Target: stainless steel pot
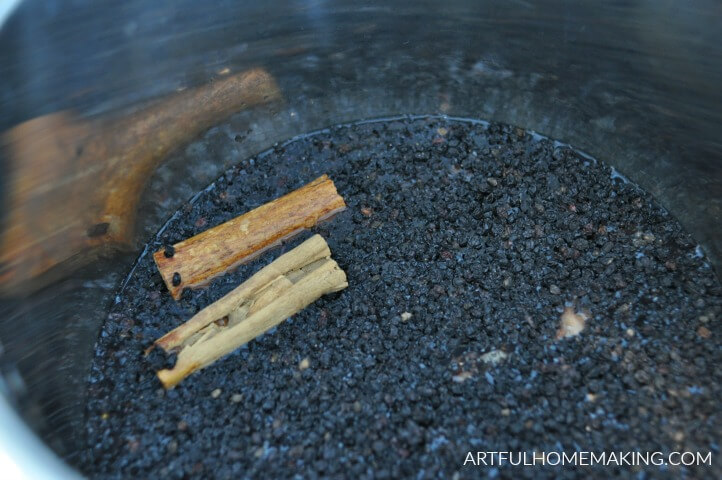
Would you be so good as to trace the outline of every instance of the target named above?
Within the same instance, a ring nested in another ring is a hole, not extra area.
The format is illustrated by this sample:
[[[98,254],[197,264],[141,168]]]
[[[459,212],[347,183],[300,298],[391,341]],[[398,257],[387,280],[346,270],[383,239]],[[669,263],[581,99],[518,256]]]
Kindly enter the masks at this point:
[[[110,303],[144,241],[185,199],[214,179],[226,166],[284,139],[335,123],[394,115],[431,113],[508,122],[571,144],[608,163],[653,194],[695,236],[719,273],[722,260],[722,29],[722,4],[712,0],[689,2],[630,0],[611,2],[553,0],[533,1],[290,1],[245,2],[137,1],[120,2],[29,0],[21,3],[0,30],[0,131],[5,131],[0,170],[4,234],[19,228],[34,242],[46,230],[37,218],[74,222],[78,210],[99,208],[97,190],[110,188],[96,175],[83,176],[82,195],[60,185],[77,172],[105,171],[112,160],[146,137],[115,145],[114,138],[146,120],[154,105],[175,105],[168,118],[195,119],[197,104],[175,102],[250,69],[261,69],[278,87],[283,100],[240,105],[220,117],[176,127],[182,133],[135,179],[146,180],[127,197],[130,208],[112,219],[82,226],[88,237],[76,244],[64,238],[9,257],[17,276],[3,288],[0,327],[0,469],[18,478],[61,478],[75,475],[63,462],[73,462],[83,437],[83,389],[97,332]],[[208,127],[228,116],[234,131],[245,131],[235,150],[200,156],[182,148],[195,135],[226,135],[229,129]],[[80,147],[64,148],[90,131],[98,139],[91,155]],[[18,182],[18,172],[32,163],[30,197]],[[115,222],[125,222],[124,237],[107,249],[102,237],[115,235]],[[143,192],[163,190],[170,192],[163,204],[150,204]],[[41,191],[60,191],[60,197],[32,196]],[[9,266],[0,264],[0,279],[8,277]],[[114,180],[127,174],[113,169]],[[54,259],[50,267],[37,259]],[[81,166],[70,157],[85,158]]]

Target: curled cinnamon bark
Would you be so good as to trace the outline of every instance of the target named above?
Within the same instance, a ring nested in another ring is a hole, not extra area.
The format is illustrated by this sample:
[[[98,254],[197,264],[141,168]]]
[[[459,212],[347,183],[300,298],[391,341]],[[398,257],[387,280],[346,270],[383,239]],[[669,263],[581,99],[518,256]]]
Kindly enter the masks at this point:
[[[154,345],[168,352],[178,353],[174,368],[157,371],[157,375],[165,388],[171,388],[192,373],[209,365],[298,312],[325,294],[342,290],[348,286],[345,274],[331,257],[331,253],[324,239],[319,235],[315,235],[269,264],[224,297],[202,310],[185,323],[157,340]]]
[[[172,246],[172,256],[167,246],[154,254],[154,260],[169,291],[176,300],[180,298],[183,288],[192,288],[204,285],[214,278],[254,258],[267,249],[344,209],[346,204],[327,175],[323,175],[307,185],[231,220]]]

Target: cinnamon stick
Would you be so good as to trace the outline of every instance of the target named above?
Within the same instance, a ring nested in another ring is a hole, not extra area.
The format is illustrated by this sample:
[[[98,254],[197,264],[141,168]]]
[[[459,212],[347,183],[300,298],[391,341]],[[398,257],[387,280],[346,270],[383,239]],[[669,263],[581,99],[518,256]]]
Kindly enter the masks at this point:
[[[164,281],[174,299],[179,299],[184,288],[202,286],[214,278],[254,258],[267,249],[345,208],[344,201],[326,174],[312,182],[290,193],[202,233],[173,245],[171,249],[162,249],[154,253],[153,257]]]
[[[158,371],[157,375],[165,388],[173,387],[190,374],[211,364],[304,308],[325,294],[342,290],[348,286],[345,274],[330,257],[331,253],[325,240],[319,235],[315,235],[269,264],[224,297],[202,310],[185,323],[157,340],[154,344],[167,352],[177,352],[177,359],[173,368]]]

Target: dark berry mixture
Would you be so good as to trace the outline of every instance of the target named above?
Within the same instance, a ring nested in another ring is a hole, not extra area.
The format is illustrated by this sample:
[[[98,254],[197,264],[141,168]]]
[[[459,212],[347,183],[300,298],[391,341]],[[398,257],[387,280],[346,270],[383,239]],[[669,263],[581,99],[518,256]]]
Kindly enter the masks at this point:
[[[198,291],[186,291],[178,303],[169,296],[149,254],[143,254],[102,329],[88,386],[87,451],[79,468],[92,478],[461,478],[495,476],[530,478],[575,478],[589,476],[722,478],[720,458],[722,355],[719,338],[722,303],[721,287],[700,249],[663,208],[613,170],[562,145],[513,127],[429,117],[336,127],[286,143],[234,167],[177,213],[146,250],[150,253],[237,216],[328,173],[350,208],[314,230],[326,237],[335,258],[348,275],[349,289],[324,297],[271,332],[166,392],[153,373],[173,359],[143,356],[143,349],[306,237],[297,238]],[[712,451],[712,467],[464,467],[467,451],[562,451]],[[580,335],[556,338],[564,306],[588,319]]]

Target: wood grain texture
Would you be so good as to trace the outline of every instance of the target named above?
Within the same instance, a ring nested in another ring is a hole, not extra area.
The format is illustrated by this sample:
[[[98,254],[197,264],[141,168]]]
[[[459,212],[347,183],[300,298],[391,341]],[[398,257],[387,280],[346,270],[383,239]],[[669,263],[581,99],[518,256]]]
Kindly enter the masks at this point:
[[[174,368],[157,371],[157,375],[165,388],[171,388],[192,373],[209,365],[298,312],[325,294],[342,290],[348,286],[346,275],[330,256],[330,251],[324,239],[319,235],[315,235],[262,269],[225,296],[202,310],[188,321],[157,340],[154,344],[168,352],[178,353]]]
[[[93,258],[99,247],[131,246],[133,240],[137,206],[142,192],[151,174],[171,152],[194,138],[200,133],[240,110],[281,99],[281,93],[273,77],[263,69],[253,69],[160,99],[147,107],[127,115],[106,116],[89,120],[77,118],[73,111],[58,112],[30,120],[4,133],[0,139],[8,154],[7,181],[7,214],[0,242],[0,293],[24,291],[39,283],[37,277],[62,264],[65,274]]]
[[[179,299],[184,288],[196,288],[206,284],[214,278],[254,258],[267,249],[331,216],[345,208],[344,201],[326,174],[312,182],[290,193],[193,237],[175,244],[173,257],[166,257],[164,248],[155,252],[153,257],[164,281],[174,299]]]

